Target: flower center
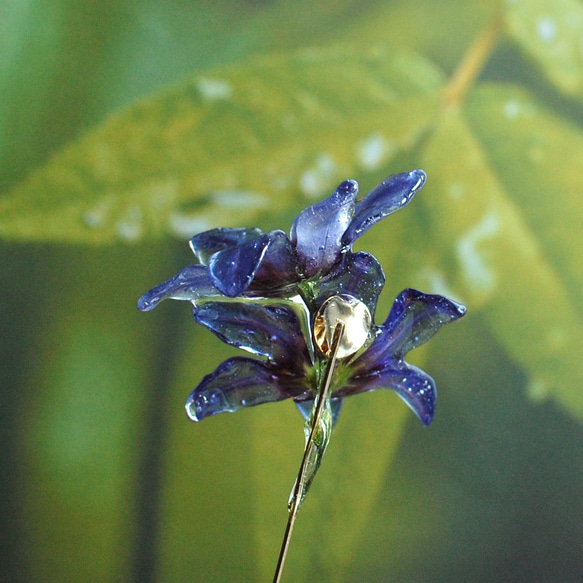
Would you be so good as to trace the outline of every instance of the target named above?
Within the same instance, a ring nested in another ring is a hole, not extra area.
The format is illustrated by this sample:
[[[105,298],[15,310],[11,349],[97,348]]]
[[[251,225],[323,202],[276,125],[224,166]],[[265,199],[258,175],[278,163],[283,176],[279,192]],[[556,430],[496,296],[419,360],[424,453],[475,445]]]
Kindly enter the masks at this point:
[[[329,297],[320,307],[314,321],[314,342],[323,355],[330,357],[332,352],[331,347],[335,328],[338,322],[342,321],[345,326],[344,333],[337,354],[338,359],[353,355],[365,344],[372,326],[372,318],[369,310],[363,302],[348,294],[342,294]]]

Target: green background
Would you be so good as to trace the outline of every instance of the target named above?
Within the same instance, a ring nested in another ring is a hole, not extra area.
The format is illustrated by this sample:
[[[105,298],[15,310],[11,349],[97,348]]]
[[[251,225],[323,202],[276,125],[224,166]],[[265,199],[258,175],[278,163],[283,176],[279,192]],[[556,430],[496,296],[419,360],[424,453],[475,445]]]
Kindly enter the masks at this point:
[[[272,404],[191,424],[182,407],[190,390],[228,356],[237,353],[193,323],[189,305],[170,301],[147,315],[134,307],[140,294],[194,261],[186,241],[197,230],[219,226],[288,227],[299,209],[329,194],[343,178],[356,178],[364,194],[388,174],[422,167],[429,182],[408,207],[375,227],[356,246],[376,254],[388,277],[376,318],[382,321],[396,295],[406,286],[448,295],[468,305],[468,315],[411,357],[436,379],[439,392],[436,420],[425,430],[395,394],[385,391],[348,398],[321,470],[300,513],[283,581],[532,582],[577,581],[582,571],[583,461],[583,234],[583,5],[579,0],[235,1],[130,1],[0,0],[0,344],[1,581],[171,581],[270,581],[286,519],[286,503],[303,449],[303,422],[292,403]]]

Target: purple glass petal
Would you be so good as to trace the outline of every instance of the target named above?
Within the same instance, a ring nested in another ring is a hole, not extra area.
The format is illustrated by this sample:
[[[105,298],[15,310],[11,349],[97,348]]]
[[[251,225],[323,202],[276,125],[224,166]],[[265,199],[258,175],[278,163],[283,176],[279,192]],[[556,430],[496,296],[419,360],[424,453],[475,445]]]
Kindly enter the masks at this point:
[[[309,417],[313,407],[314,401],[312,398],[307,400],[299,401],[295,401],[296,406],[305,420],[307,420]],[[335,425],[339,417],[343,402],[343,398],[331,398],[331,405],[333,427]]]
[[[224,342],[259,355],[265,356],[288,372],[300,375],[304,375],[304,365],[310,361],[299,318],[290,305],[252,301],[242,302],[209,301],[195,308],[194,317],[197,322],[207,327]]]
[[[354,201],[358,192],[358,183],[353,180],[346,180],[340,184],[334,193],[325,200],[308,207],[299,214],[294,221],[291,228],[290,239],[296,250],[301,271],[305,277],[311,277],[321,271],[325,271],[334,265],[343,246],[341,242],[342,236],[351,222],[354,211]]]
[[[350,245],[359,237],[377,222],[408,204],[418,190],[422,188],[426,180],[426,175],[421,169],[390,176],[370,192],[361,200],[357,202],[355,214],[342,239],[343,245]]]
[[[246,407],[283,400],[293,396],[284,390],[269,367],[257,360],[239,357],[235,357],[224,362],[212,373],[206,376],[188,398],[185,406],[188,417],[194,421],[199,421],[207,417],[224,412],[234,412]]]
[[[370,311],[373,318],[377,303],[385,281],[385,277],[381,266],[374,256],[364,252],[353,253],[349,251],[343,255],[341,264],[330,274],[324,277],[316,286],[317,299],[315,303],[318,307],[330,296],[341,293],[350,294],[366,304]]]
[[[385,323],[381,326],[373,344],[354,362],[354,366],[362,370],[370,371],[381,366],[383,362],[392,359],[400,359],[411,350],[427,342],[442,326],[463,316],[466,311],[465,306],[439,295],[426,294],[410,288],[402,291],[395,300]]]
[[[345,397],[350,395],[384,388],[394,390],[398,394],[420,419],[424,425],[428,425],[433,418],[437,394],[435,384],[432,378],[419,368],[402,361],[388,361],[384,367],[370,375],[362,376],[354,376],[346,388],[334,393],[335,396]]]
[[[213,286],[209,276],[207,268],[201,265],[191,265],[181,270],[177,275],[143,294],[138,301],[138,309],[142,311],[149,311],[153,309],[163,300],[169,298],[194,302],[201,296],[221,296],[220,292]]]
[[[238,246],[227,248],[212,255],[208,265],[211,281],[223,294],[229,297],[234,297],[243,293],[248,287],[257,272],[270,243],[269,235],[263,235],[258,238]]]
[[[190,241],[190,247],[197,257],[201,264],[207,265],[211,256],[215,253],[231,247],[235,247],[256,239],[263,233],[259,228],[218,228],[200,233],[192,237]]]
[[[269,245],[257,272],[249,288],[249,291],[268,292],[277,289],[281,294],[288,293],[286,287],[296,283],[298,279],[297,270],[297,261],[295,251],[290,241],[285,233],[280,230],[274,230],[265,234],[269,239]]]

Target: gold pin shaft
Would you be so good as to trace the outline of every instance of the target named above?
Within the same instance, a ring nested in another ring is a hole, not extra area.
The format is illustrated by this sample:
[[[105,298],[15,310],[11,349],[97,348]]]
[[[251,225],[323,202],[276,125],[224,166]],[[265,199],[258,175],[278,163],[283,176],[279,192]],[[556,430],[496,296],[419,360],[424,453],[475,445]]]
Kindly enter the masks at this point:
[[[340,346],[342,342],[345,330],[345,323],[341,320],[337,320],[330,349],[330,356],[325,370],[323,387],[317,396],[316,408],[313,416],[311,430],[305,447],[304,454],[292,494],[287,524],[274,577],[273,583],[280,583],[282,573],[294,525],[305,485],[307,468],[315,443],[315,438],[326,402],[329,397],[330,388]]]

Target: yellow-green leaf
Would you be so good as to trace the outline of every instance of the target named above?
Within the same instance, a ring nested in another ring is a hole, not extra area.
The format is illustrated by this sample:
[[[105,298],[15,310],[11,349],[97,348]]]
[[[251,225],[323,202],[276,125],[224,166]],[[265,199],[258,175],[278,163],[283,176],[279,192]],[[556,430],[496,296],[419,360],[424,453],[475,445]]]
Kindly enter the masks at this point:
[[[47,305],[36,326],[37,342],[28,366],[30,392],[19,426],[23,441],[19,448],[22,507],[19,529],[31,552],[26,561],[33,580],[78,581],[109,581],[127,579],[131,571],[138,525],[142,447],[148,441],[144,435],[150,370],[158,344],[156,338],[147,345],[139,343],[140,338],[155,338],[152,320],[143,319],[134,307],[140,278],[135,276],[136,265],[148,277],[153,277],[166,253],[141,261],[137,250],[127,254],[121,248],[116,251],[94,250],[90,253],[76,252],[60,258],[53,280],[37,293]]]
[[[506,22],[510,34],[526,54],[537,63],[542,73],[562,92],[569,96],[583,97],[583,6],[579,0],[506,0]]]
[[[359,542],[363,538],[366,525],[380,496],[387,472],[393,460],[406,420],[411,418],[411,412],[397,396],[389,391],[380,391],[373,394],[356,396],[346,400],[323,462],[306,499],[299,512],[284,571],[284,581],[342,581],[355,557]],[[262,416],[258,415],[254,427],[255,526],[259,553],[259,580],[269,580],[273,575],[287,519],[287,503],[303,453],[303,421],[296,410],[286,416],[264,410]]]
[[[475,90],[468,103],[467,114],[487,153],[488,157],[513,201],[520,207],[521,212],[535,235],[545,255],[560,275],[571,300],[577,303],[579,310],[583,310],[583,298],[580,292],[583,287],[583,231],[580,227],[583,214],[583,174],[581,163],[583,156],[583,132],[574,124],[554,114],[522,89],[516,87],[487,85]]]
[[[576,351],[583,342],[583,324],[561,276],[549,262],[539,241],[528,225],[524,214],[505,187],[503,178],[489,160],[487,151],[473,133],[459,109],[452,109],[444,116],[425,152],[425,167],[432,179],[432,195],[422,199],[427,206],[431,216],[431,230],[444,255],[452,258],[449,266],[453,286],[470,308],[482,307],[485,320],[508,352],[530,374],[532,391],[539,396],[551,394],[574,414],[583,417],[583,367]],[[561,185],[560,170],[556,170],[557,188]]]
[[[355,173],[382,169],[398,152],[412,145],[434,114],[441,75],[422,58],[381,49],[361,50],[346,47],[326,50],[316,49],[289,56],[260,59],[242,67],[212,71],[156,98],[140,103],[112,118],[83,139],[71,145],[0,201],[0,236],[13,239],[103,243],[118,240],[135,241],[167,233],[187,236],[206,228],[249,223],[254,216],[276,205],[278,210],[290,204],[290,195],[301,191],[308,198],[320,197],[335,187],[337,182]]]

